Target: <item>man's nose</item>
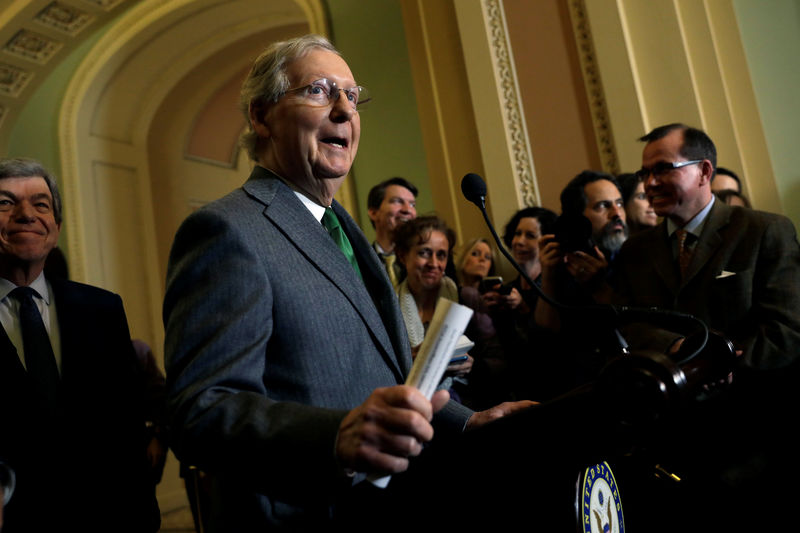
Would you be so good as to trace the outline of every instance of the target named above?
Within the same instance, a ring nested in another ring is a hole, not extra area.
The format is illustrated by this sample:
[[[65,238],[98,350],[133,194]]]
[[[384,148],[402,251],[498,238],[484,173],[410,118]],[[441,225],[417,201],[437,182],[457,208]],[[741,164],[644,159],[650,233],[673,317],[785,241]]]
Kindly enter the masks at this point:
[[[349,101],[345,92],[341,88],[338,91],[338,96],[334,99],[330,115],[333,122],[345,122],[351,119],[356,112],[356,110]]]
[[[14,218],[18,220],[33,220],[35,217],[35,210],[32,204],[28,202],[20,202],[15,206],[14,213]]]

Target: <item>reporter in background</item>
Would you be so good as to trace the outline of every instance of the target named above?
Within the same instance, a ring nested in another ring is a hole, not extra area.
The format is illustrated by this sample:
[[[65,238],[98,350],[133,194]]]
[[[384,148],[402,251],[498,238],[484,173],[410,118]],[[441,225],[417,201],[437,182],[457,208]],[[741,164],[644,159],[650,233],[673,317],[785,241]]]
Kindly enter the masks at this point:
[[[458,290],[454,281],[444,274],[455,240],[455,232],[447,226],[444,221],[435,216],[424,216],[408,221],[399,227],[395,235],[395,247],[398,258],[405,268],[407,275],[396,289],[412,352],[412,357],[416,357],[435,312],[437,303],[440,297],[458,303]],[[472,368],[473,360],[470,355],[465,362],[450,365],[440,387],[451,388],[451,397],[459,401],[458,389],[463,380],[456,382],[453,378],[462,378],[468,374]]]
[[[484,297],[494,324],[504,356],[504,382],[502,386],[506,398],[526,397],[538,400],[550,395],[541,365],[549,360],[551,335],[535,324],[533,312],[537,305],[538,291],[523,276],[519,276],[495,290],[489,290]],[[542,269],[539,253],[539,240],[543,234],[552,232],[557,215],[551,210],[541,207],[526,207],[514,214],[504,228],[503,240],[522,269],[535,284],[540,284]]]
[[[628,236],[628,229],[622,191],[616,179],[610,174],[586,170],[582,172],[570,181],[561,193],[561,215],[559,219],[559,235],[544,234],[539,242],[542,270],[542,289],[549,296],[559,301],[574,305],[591,303],[595,287],[603,283],[612,269],[614,259]],[[555,331],[561,331],[562,319],[559,313],[543,300],[536,309],[536,320],[539,325]],[[591,241],[582,240],[578,225],[584,218],[589,220]]]
[[[489,242],[483,238],[477,238],[469,241],[464,246],[456,261],[457,282],[461,288],[470,287],[477,290],[481,281],[486,277],[493,275],[495,268],[494,250]]]
[[[539,254],[538,242],[542,235],[552,232],[552,227],[557,217],[555,213],[545,208],[539,207],[527,207],[515,213],[506,225],[503,236],[504,243],[511,251],[512,255],[532,281],[538,282],[542,272]],[[500,290],[486,292],[485,299],[493,312],[514,311],[519,315],[528,316],[535,307],[538,294],[521,275],[505,286]]]
[[[494,272],[495,258],[493,248],[486,239],[478,238],[470,240],[465,246],[456,261],[456,270],[458,282],[459,303],[473,309],[473,315],[465,333],[476,344],[476,348],[495,337],[496,333],[492,320],[488,313],[488,308],[484,301],[481,288]]]
[[[644,183],[636,174],[630,173],[617,175],[617,180],[621,189],[626,215],[626,220],[629,230],[629,235],[648,228],[653,227],[658,223],[658,218],[644,191]]]
[[[542,271],[541,289],[547,296],[571,309],[578,310],[594,303],[593,296],[596,288],[603,285],[613,269],[617,254],[629,235],[623,193],[617,180],[611,174],[586,170],[574,177],[563,190],[560,197],[562,210],[556,233],[542,236],[539,242]],[[559,348],[558,363],[554,363],[552,381],[562,389],[574,387],[594,378],[611,355],[619,352],[618,340],[612,329],[575,311],[555,308],[545,301],[540,299],[534,313],[536,324],[557,336]]]

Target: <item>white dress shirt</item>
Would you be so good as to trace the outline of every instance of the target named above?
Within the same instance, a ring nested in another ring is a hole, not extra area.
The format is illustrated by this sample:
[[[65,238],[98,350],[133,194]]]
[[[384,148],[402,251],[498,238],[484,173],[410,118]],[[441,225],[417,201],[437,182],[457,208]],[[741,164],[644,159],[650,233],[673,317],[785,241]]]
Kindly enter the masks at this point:
[[[56,310],[52,290],[42,273],[29,285],[40,297],[34,296],[34,300],[40,312],[43,322],[48,333],[58,369],[61,371],[61,361],[60,338]],[[25,360],[21,326],[19,318],[19,302],[14,298],[8,296],[17,286],[4,278],[0,278],[0,321],[9,339],[16,349],[22,365],[27,369]]]

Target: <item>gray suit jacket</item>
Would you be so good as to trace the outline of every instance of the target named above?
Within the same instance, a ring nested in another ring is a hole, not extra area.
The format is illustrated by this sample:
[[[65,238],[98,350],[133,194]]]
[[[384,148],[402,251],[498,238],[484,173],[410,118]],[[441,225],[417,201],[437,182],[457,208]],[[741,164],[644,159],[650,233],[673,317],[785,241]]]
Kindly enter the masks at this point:
[[[739,207],[731,207],[717,200],[709,213],[685,277],[681,279],[665,223],[631,237],[621,249],[616,265],[615,284],[622,303],[680,311],[694,315],[705,321],[708,326],[726,335],[744,352],[742,360],[746,367],[764,369],[785,367],[800,357],[800,249],[792,222],[782,216]]]
[[[171,252],[164,309],[168,402],[174,450],[180,459],[214,474],[219,490],[212,513],[227,530],[262,530],[267,526],[309,527],[329,520],[333,503],[352,482],[335,462],[334,447],[339,425],[346,412],[363,402],[375,388],[403,383],[411,365],[410,349],[396,299],[383,267],[358,227],[337,202],[332,205],[356,252],[364,282],[360,280],[335,243],[288,186],[264,168],[257,167],[243,187],[192,214],[179,229]],[[455,430],[462,430],[471,411],[459,406],[449,406],[439,419]]]

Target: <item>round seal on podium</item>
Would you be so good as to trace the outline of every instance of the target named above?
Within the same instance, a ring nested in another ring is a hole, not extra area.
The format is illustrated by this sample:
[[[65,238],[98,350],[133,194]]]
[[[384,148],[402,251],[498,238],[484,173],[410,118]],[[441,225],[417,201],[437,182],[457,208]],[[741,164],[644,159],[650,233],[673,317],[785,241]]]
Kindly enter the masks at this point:
[[[587,467],[579,480],[578,487],[580,491],[577,499],[580,524],[579,531],[586,533],[624,533],[624,520],[622,506],[619,491],[612,470],[606,461]]]

